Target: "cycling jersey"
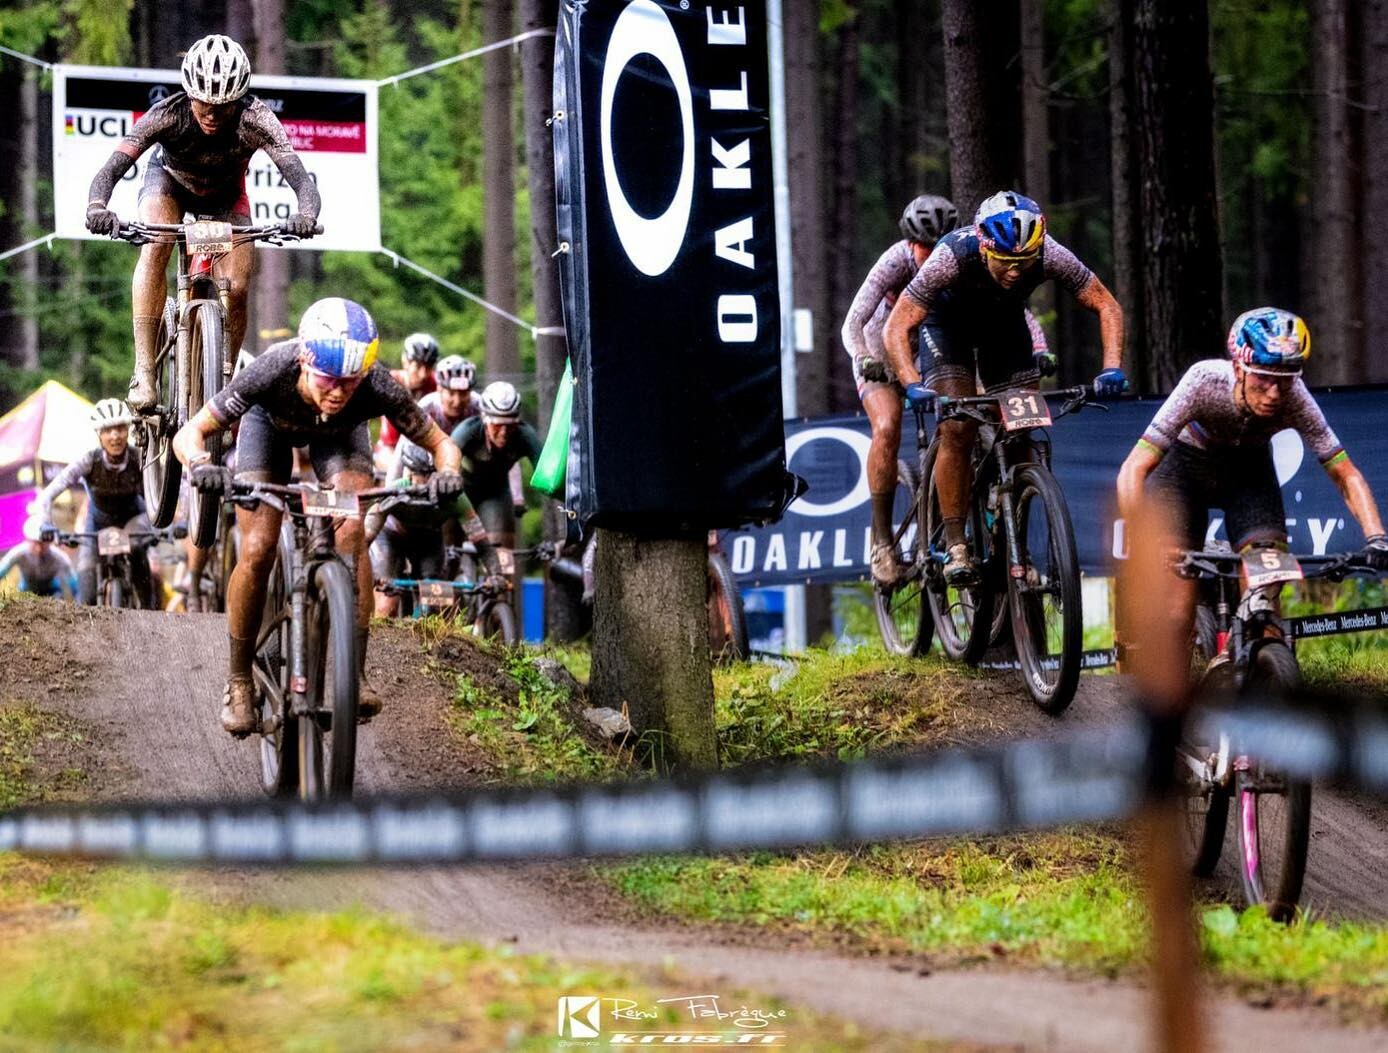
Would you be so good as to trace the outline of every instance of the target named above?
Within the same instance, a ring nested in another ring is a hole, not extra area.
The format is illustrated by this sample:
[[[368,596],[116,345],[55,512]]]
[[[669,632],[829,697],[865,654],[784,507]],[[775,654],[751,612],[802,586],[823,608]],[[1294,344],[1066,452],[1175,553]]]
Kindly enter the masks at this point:
[[[89,498],[89,504],[107,517],[123,522],[144,512],[143,479],[138,457],[128,446],[120,461],[113,461],[98,446],[67,466],[41,493],[38,500],[43,518],[49,520],[54,501],[65,491],[81,483]]]
[[[264,150],[294,191],[300,212],[316,219],[322,204],[317,187],[295,152],[282,123],[262,100],[250,94],[235,103],[238,113],[211,136],[203,131],[192,114],[191,99],[181,91],[165,98],[140,117],[93,180],[88,201],[106,205],[117,182],[142,154],[152,147],[159,147],[147,170],[147,179],[158,169],[194,197],[221,202],[234,200],[240,195],[250,158],[258,150]]]
[[[398,505],[384,515],[374,507],[365,518],[365,529],[368,537],[372,537],[383,528],[403,534],[418,532],[439,532],[448,521],[456,520],[462,524],[466,537],[480,548],[488,544],[487,534],[474,507],[465,494],[459,494],[454,500],[440,505]],[[402,490],[412,485],[409,479],[402,478],[387,485]]]
[[[63,552],[49,545],[35,546],[28,542],[22,542],[9,550],[0,560],[0,579],[16,567],[20,574],[20,590],[40,595],[56,596],[65,593],[70,595],[73,591],[74,570],[70,560]]]
[[[488,443],[483,419],[478,415],[464,420],[451,434],[462,455],[462,475],[467,493],[474,505],[480,505],[483,500],[504,494],[509,498],[507,477],[512,467],[525,457],[533,463],[539,458],[543,443],[532,426],[523,422],[510,431],[508,443],[502,447],[493,447]]]
[[[433,372],[428,375],[423,385],[417,389],[409,389],[404,370],[391,370],[391,376],[410,392],[412,398],[420,402],[437,391],[437,382]],[[388,419],[382,419],[378,442],[382,445],[394,449],[398,443],[401,434]],[[452,430],[436,418],[445,431]]]
[[[1275,415],[1263,418],[1236,404],[1234,396],[1235,376],[1233,363],[1226,359],[1211,359],[1192,364],[1150,423],[1139,442],[1160,455],[1167,453],[1175,441],[1203,450],[1230,447],[1265,447],[1276,432],[1294,428],[1322,464],[1329,464],[1345,456],[1344,449],[1301,377],[1295,378]]]
[[[446,432],[450,433],[464,421],[481,413],[481,397],[475,392],[469,392],[461,417],[449,418],[444,411],[440,394],[435,390],[419,400],[420,409]]]

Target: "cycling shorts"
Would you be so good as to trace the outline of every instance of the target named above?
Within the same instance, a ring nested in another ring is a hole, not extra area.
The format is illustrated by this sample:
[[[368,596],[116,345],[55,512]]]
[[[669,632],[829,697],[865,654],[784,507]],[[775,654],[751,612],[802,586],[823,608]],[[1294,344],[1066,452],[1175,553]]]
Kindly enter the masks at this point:
[[[1217,507],[1224,512],[1226,535],[1236,552],[1253,543],[1287,543],[1285,510],[1269,444],[1253,447],[1225,447],[1209,452],[1177,440],[1148,479],[1149,491],[1173,511],[1184,548],[1204,549],[1210,510]]]
[[[475,496],[471,490],[466,493],[478,514],[492,544],[507,548],[514,548],[516,544],[516,519],[512,495],[508,490],[497,493],[486,494]]]
[[[976,376],[983,390],[989,392],[1016,387],[1036,387],[1040,378],[1033,359],[1033,339],[1022,308],[1000,310],[996,318],[980,320],[966,327],[958,323],[940,324],[929,320],[920,327],[918,349],[919,367],[927,385],[939,391],[936,381],[973,382]]]
[[[239,476],[252,481],[286,484],[290,481],[294,465],[294,447],[306,446],[317,479],[329,484],[341,471],[348,470],[371,474],[373,467],[368,425],[363,421],[350,431],[290,431],[277,427],[263,408],[257,405],[251,407],[241,419],[236,446],[236,471]]]
[[[417,579],[438,579],[444,577],[444,549],[442,532],[415,528],[408,533],[401,533],[386,526],[371,545],[370,554],[374,576],[378,578],[396,579],[406,577]]]
[[[137,195],[138,203],[143,204],[146,197],[158,195],[172,198],[181,210],[198,218],[242,224],[249,223],[251,213],[244,173],[231,183],[223,194],[202,196],[193,193],[172,177],[162,163],[162,152],[156,149],[152,154]]]

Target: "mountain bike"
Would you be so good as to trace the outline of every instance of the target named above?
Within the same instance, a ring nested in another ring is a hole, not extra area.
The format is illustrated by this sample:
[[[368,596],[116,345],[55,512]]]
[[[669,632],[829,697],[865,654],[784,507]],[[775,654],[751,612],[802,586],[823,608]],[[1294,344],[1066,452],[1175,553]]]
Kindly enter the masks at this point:
[[[354,782],[359,690],[355,576],[347,560],[335,549],[334,522],[341,517],[360,517],[363,507],[376,501],[385,508],[407,503],[432,504],[427,487],[373,489],[354,492],[319,489],[312,484],[278,484],[232,480],[226,501],[245,508],[265,502],[285,514],[276,566],[271,575],[251,672],[260,696],[260,750],[262,786],[270,795],[296,795],[305,800],[350,796]]]
[[[510,647],[521,642],[518,623],[509,602],[510,592],[509,582],[503,585],[455,580],[399,578],[376,580],[376,589],[384,594],[400,597],[399,616],[406,619],[428,614],[436,614],[471,625],[477,636],[493,638]]]
[[[154,224],[138,222],[122,223],[115,237],[135,245],[154,243],[177,245],[177,295],[165,300],[157,340],[155,409],[141,416],[132,427],[132,440],[140,452],[146,503],[150,520],[157,529],[168,526],[174,519],[179,497],[182,466],[172,452],[172,436],[220,391],[231,375],[237,350],[229,348],[229,279],[213,275],[214,262],[241,244],[260,240],[273,245],[301,239],[278,226],[236,226],[223,222],[200,221],[177,224]],[[189,534],[199,548],[210,548],[218,531],[220,502],[216,496],[194,492],[188,508]],[[224,439],[220,434],[205,439],[212,463],[221,463]]]
[[[1250,906],[1263,905],[1274,920],[1290,920],[1295,914],[1307,865],[1312,786],[1240,753],[1226,734],[1190,731],[1177,750],[1177,784],[1180,790],[1188,862],[1196,876],[1210,876],[1222,854],[1230,805],[1234,805],[1239,877],[1245,900]],[[1300,684],[1299,668],[1284,624],[1262,590],[1267,586],[1316,576],[1338,581],[1351,574],[1378,575],[1355,555],[1297,557],[1277,549],[1255,548],[1239,555],[1226,550],[1181,551],[1171,564],[1176,575],[1195,580],[1214,604],[1197,607],[1207,613],[1205,628],[1198,621],[1191,638],[1194,649],[1211,651],[1214,659],[1201,678],[1199,691],[1210,696],[1273,695],[1290,692]],[[1211,625],[1215,635],[1213,641],[1202,639]]]
[[[893,537],[906,570],[895,585],[874,587],[874,605],[884,640],[894,653],[921,654],[929,648],[932,626],[947,656],[976,666],[990,645],[1005,634],[1002,618],[1007,617],[1025,683],[1035,703],[1047,713],[1060,713],[1071,703],[1077,686],[1082,652],[1082,620],[1078,558],[1070,517],[1062,489],[1051,472],[1048,428],[1054,421],[1095,403],[1089,387],[1046,391],[1015,389],[978,397],[938,397],[933,405],[937,423],[966,419],[980,425],[972,456],[974,478],[964,525],[965,538],[980,569],[975,581],[956,589],[942,575],[947,549],[934,472],[940,440],[927,441],[927,407],[915,407],[920,462],[905,475],[912,489],[910,507]],[[1053,416],[1047,398],[1066,400]]]
[[[131,560],[162,541],[170,541],[186,537],[186,532],[180,525],[170,529],[147,531],[128,531],[122,527],[114,526],[91,532],[44,531],[41,538],[68,547],[79,547],[83,541],[94,540],[97,551],[97,605],[118,609],[144,609],[148,607],[147,598],[135,588]]]

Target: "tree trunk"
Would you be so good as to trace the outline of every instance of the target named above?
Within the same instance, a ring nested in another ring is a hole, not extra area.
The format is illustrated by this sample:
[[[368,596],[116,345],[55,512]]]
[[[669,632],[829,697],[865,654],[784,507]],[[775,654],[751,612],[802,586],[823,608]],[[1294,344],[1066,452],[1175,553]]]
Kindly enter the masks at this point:
[[[1134,91],[1132,61],[1133,34],[1136,0],[1109,0],[1111,26],[1109,46],[1112,213],[1112,228],[1115,295],[1124,309],[1126,333],[1125,346],[1135,389],[1154,393],[1159,390],[1146,344],[1142,276],[1141,234],[1138,205],[1138,170],[1133,132],[1133,107]]]
[[[1367,203],[1379,201],[1388,193],[1388,84],[1380,72],[1363,78],[1365,96],[1362,114],[1363,181],[1362,200]],[[1363,304],[1388,302],[1388,220],[1377,207],[1363,207],[1360,213],[1362,229]],[[1362,71],[1388,70],[1388,0],[1364,0],[1362,8]],[[1381,354],[1372,354],[1365,334],[1364,354],[1368,372],[1362,379],[1372,382],[1388,380],[1388,364]]]
[[[716,768],[717,752],[706,596],[707,550],[703,537],[686,540],[647,540],[608,530],[598,531],[593,659],[589,696],[594,706],[629,710],[630,719],[656,767],[663,772]]]
[[[30,68],[23,73],[20,91],[19,213],[22,223],[20,240],[25,241],[40,234],[37,186],[39,174],[38,127],[38,72]],[[20,310],[17,328],[17,352],[13,360],[20,368],[34,370],[39,367],[39,328],[36,314],[39,276],[39,253],[31,250],[18,257],[17,264],[20,292],[16,305]]]
[[[524,107],[524,128],[530,198],[531,230],[530,253],[536,325],[541,331],[553,327],[559,335],[539,334],[536,344],[536,365],[540,430],[547,433],[567,355],[557,262],[553,255],[557,246],[552,129],[546,123],[552,112],[552,79],[554,38],[546,36],[527,39],[520,46]],[[577,591],[546,576],[545,595],[546,637],[566,643],[580,637],[588,622]],[[522,32],[556,28],[558,6],[551,0],[521,0],[519,12]],[[568,524],[558,502],[548,501],[543,520],[546,541],[563,542]]]
[[[287,251],[256,247],[255,284],[251,316],[253,328],[247,333],[247,343],[260,351],[293,328],[288,317],[289,258]],[[251,0],[256,56],[253,68],[258,73],[281,74],[285,72],[284,19],[284,0]],[[227,352],[234,356],[240,349],[232,348]]]
[[[1051,205],[1049,95],[1045,45],[1045,0],[1020,0],[1020,21],[1021,101],[1023,134],[1023,192],[1035,199],[1047,210]],[[1055,309],[1054,285],[1048,282],[1041,285],[1031,297],[1031,311],[1044,322],[1054,344],[1055,325],[1050,321]]]
[[[1157,387],[1167,390],[1177,382],[1187,366],[1223,346],[1222,269],[1216,206],[1213,135],[1213,87],[1208,54],[1209,26],[1206,0],[1167,5],[1157,0],[1136,0],[1132,42],[1134,98],[1132,114],[1138,169],[1142,174],[1139,197],[1145,329]]]
[[[860,278],[855,267],[851,246],[856,243],[857,183],[860,177],[857,130],[857,105],[860,52],[856,12],[839,27],[837,74],[838,93],[835,106],[833,171],[834,175],[833,228],[828,244],[832,246],[831,317],[836,326],[845,317]],[[828,362],[831,387],[827,409],[846,410],[856,408],[858,401],[847,355],[831,353]]]
[[[971,217],[985,196],[1017,184],[1021,161],[1019,142],[1020,120],[1017,52],[1019,19],[1015,4],[1006,0],[986,6],[971,0],[943,0],[942,15],[953,199],[961,217]]]
[[[812,350],[797,354],[797,409],[804,417],[828,413],[831,357],[842,352],[838,337],[838,321],[829,308],[824,231],[825,197],[821,177],[822,151],[820,131],[825,95],[821,84],[820,38],[814,12],[810,4],[792,2],[784,6],[785,89],[787,125],[787,165],[789,186],[792,254],[794,258],[793,295],[794,307],[808,309],[812,316]]]
[[[513,314],[516,309],[514,194],[514,156],[512,122],[512,49],[500,48],[484,55],[482,118],[484,213],[483,252],[484,295],[487,300]],[[486,320],[486,368],[488,380],[506,379],[515,382],[521,380],[519,350],[515,324],[489,311]],[[511,0],[482,0],[484,44],[514,36]]]

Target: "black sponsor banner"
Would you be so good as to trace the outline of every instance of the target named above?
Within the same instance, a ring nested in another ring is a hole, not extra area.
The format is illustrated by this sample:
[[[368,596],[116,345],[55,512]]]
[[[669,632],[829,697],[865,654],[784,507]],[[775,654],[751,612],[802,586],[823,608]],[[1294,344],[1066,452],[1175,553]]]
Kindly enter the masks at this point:
[[[769,527],[724,533],[723,544],[734,572],[744,584],[821,583],[868,579],[870,511],[866,464],[870,430],[866,417],[857,416],[785,422],[789,470],[809,480],[810,490],[791,505],[781,521]],[[1054,471],[1063,488],[1075,532],[1082,572],[1109,576],[1128,550],[1125,525],[1114,513],[1114,491],[1120,466],[1163,400],[1147,398],[1113,403],[1108,413],[1090,409],[1062,419],[1050,429]],[[1363,543],[1362,534],[1333,483],[1294,430],[1274,435],[1271,447],[1293,551],[1299,554],[1323,554],[1358,549]],[[1318,404],[1380,501],[1388,500],[1388,432],[1382,426],[1385,391],[1380,387],[1315,392]],[[904,421],[901,458],[916,464],[915,427],[909,410]],[[1222,510],[1213,511],[1206,540],[1226,540]],[[907,512],[906,497],[899,493],[895,510],[897,524]]]
[[[780,333],[774,227],[765,10],[761,4],[725,5],[647,0],[566,5],[559,30],[554,87],[557,210],[565,316],[576,383],[567,501],[583,521],[652,535],[776,519],[784,501],[785,473],[780,394]]]
[[[70,109],[129,110],[134,114],[143,114],[164,98],[183,90],[178,73],[171,70],[168,82],[154,82],[72,75],[67,80],[66,108]],[[253,84],[252,94],[260,97],[281,120],[366,121],[366,101],[362,91],[331,92],[322,89],[304,90],[285,88],[256,88]]]
[[[1388,606],[1297,617],[1287,619],[1288,629],[1294,637],[1301,639],[1383,629],[1388,628]]]

